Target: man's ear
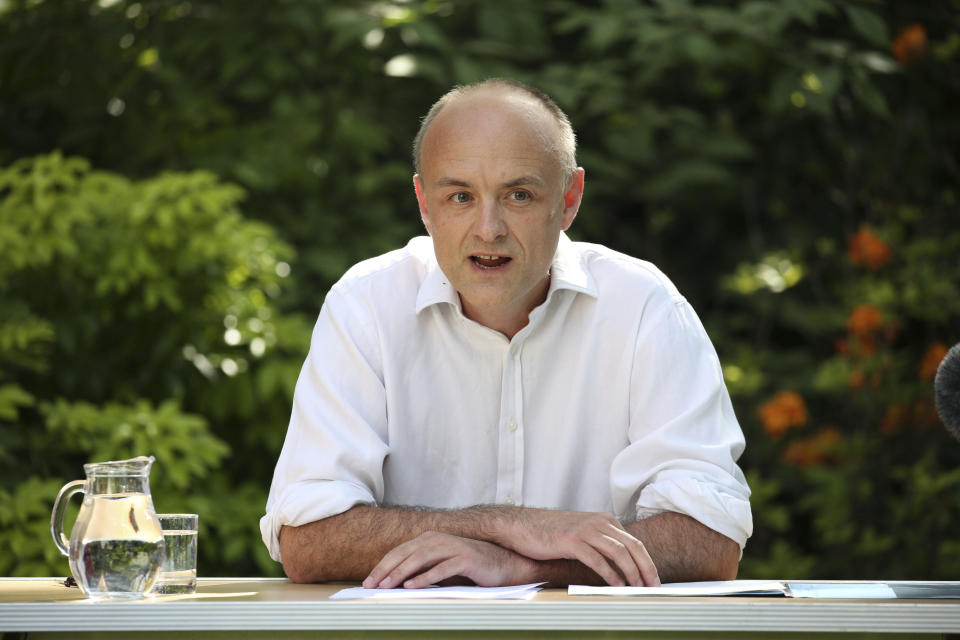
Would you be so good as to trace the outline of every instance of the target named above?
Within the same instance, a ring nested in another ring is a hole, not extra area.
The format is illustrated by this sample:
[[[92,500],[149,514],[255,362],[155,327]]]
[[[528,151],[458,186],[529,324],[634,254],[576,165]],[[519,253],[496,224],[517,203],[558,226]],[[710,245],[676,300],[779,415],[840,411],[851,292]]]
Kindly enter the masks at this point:
[[[584,185],[585,171],[582,167],[578,167],[571,175],[570,179],[570,183],[564,195],[564,207],[562,217],[562,230],[567,230],[570,226],[575,218],[582,200]]]
[[[427,209],[422,180],[418,173],[413,176],[413,182],[420,212],[421,219],[428,233],[430,233],[430,221]]]

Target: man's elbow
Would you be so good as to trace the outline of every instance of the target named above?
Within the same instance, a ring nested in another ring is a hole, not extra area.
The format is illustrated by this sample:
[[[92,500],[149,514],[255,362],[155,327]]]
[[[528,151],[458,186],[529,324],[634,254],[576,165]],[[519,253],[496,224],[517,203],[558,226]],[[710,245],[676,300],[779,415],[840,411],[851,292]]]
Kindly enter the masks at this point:
[[[296,527],[282,526],[278,539],[281,557],[281,564],[287,577],[295,583],[310,583],[320,581],[307,569],[298,534]]]
[[[736,559],[732,562],[725,562],[718,569],[718,577],[712,580],[736,580],[738,573],[739,563]]]
[[[723,581],[736,579],[739,570],[740,548],[738,544],[730,539],[716,534],[715,541],[703,549],[704,553],[699,556],[699,560],[685,565],[675,576],[671,575],[669,581],[687,582],[710,581]]]
[[[307,573],[303,571],[300,565],[295,561],[283,560],[281,563],[285,574],[292,582],[302,584],[314,582]]]
[[[714,566],[715,576],[708,579],[710,580],[735,580],[738,574],[739,564],[741,553],[739,545],[732,540],[726,539],[721,549],[717,555],[716,562]]]

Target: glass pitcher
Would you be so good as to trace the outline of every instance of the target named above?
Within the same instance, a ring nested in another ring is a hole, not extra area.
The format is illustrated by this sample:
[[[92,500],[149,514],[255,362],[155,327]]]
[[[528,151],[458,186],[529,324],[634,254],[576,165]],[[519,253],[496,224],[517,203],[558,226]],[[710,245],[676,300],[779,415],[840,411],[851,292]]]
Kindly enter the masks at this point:
[[[91,598],[139,598],[148,593],[156,580],[164,559],[164,550],[162,530],[153,505],[148,480],[153,457],[141,456],[126,460],[86,464],[84,468],[87,479],[69,482],[60,490],[54,505],[51,520],[51,531],[55,544],[69,560],[70,570],[84,593]],[[85,496],[69,539],[64,535],[63,526],[66,505],[74,494],[82,491]]]

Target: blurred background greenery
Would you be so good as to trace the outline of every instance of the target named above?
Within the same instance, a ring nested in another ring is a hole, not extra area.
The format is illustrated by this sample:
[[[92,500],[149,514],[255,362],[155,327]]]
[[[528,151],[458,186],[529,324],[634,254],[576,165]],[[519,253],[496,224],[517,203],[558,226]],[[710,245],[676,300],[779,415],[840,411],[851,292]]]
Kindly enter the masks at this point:
[[[588,178],[584,203],[571,235],[651,260],[667,272],[698,309],[716,345],[749,448],[741,461],[752,485],[756,530],[745,551],[740,577],[958,579],[960,560],[960,447],[937,422],[931,383],[942,354],[960,338],[960,0],[908,3],[878,0],[609,0],[596,2],[491,0],[263,0],[248,3],[160,0],[0,0],[0,575],[65,575],[69,570],[48,536],[50,508],[59,486],[82,475],[82,463],[150,453],[158,458],[151,479],[156,509],[201,513],[200,575],[279,575],[259,540],[258,524],[288,416],[293,388],[325,291],[351,263],[394,248],[420,232],[408,150],[420,116],[450,85],[503,75],[534,83],[554,96],[574,121]]]

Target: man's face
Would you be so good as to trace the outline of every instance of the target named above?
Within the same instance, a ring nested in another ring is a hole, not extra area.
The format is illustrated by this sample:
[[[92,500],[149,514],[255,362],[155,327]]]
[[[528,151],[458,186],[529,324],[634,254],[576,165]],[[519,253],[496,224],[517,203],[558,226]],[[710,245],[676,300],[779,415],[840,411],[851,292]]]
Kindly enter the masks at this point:
[[[561,232],[570,226],[579,206],[583,182],[583,169],[575,171],[566,190],[560,164],[547,145],[557,138],[557,125],[542,106],[520,94],[487,91],[461,97],[446,106],[429,126],[421,149],[421,173],[414,178],[422,219],[433,240],[439,265],[459,294],[466,316],[498,330],[516,324],[510,335],[526,323],[529,312],[544,300],[549,284],[549,272]]]

